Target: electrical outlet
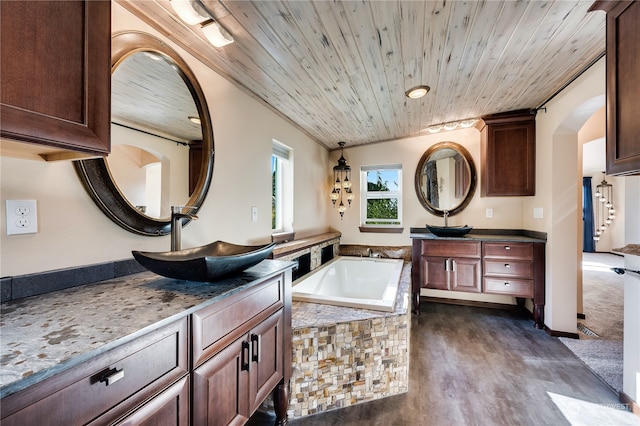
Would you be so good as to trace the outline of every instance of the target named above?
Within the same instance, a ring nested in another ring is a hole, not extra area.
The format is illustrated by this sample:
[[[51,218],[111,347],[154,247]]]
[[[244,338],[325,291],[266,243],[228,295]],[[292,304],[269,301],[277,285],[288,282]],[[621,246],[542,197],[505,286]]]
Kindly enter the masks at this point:
[[[258,210],[256,206],[252,206],[251,211],[251,218],[252,222],[257,222],[258,220]]]
[[[34,233],[38,233],[37,224],[37,215],[36,200],[6,200],[6,229],[7,235],[23,234]]]
[[[486,211],[486,218],[493,218],[494,213],[492,208],[487,208]]]

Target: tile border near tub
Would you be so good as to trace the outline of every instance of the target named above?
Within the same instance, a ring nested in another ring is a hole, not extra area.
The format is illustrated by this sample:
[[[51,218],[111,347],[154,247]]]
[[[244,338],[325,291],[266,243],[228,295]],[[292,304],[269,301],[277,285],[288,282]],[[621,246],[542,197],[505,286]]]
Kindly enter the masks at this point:
[[[411,265],[405,261],[394,313],[389,313],[304,302],[293,302],[292,330],[293,370],[290,401],[288,414],[293,419],[407,392],[409,380],[409,349],[411,316],[408,308]]]

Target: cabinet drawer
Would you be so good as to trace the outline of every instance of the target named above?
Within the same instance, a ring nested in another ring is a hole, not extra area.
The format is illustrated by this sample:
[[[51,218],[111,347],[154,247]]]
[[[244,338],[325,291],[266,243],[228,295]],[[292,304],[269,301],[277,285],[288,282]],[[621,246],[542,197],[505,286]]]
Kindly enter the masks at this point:
[[[518,278],[533,278],[533,262],[514,261],[507,259],[500,260],[484,260],[484,276],[490,276],[511,277]]]
[[[188,352],[187,318],[178,321],[114,349],[88,362],[8,397],[2,400],[3,415],[9,415],[1,420],[3,426],[31,424],[51,424],[50,419],[55,419],[55,424],[67,425],[78,424],[105,424],[111,422],[167,386],[188,372]]]
[[[455,257],[465,257],[480,258],[481,254],[481,243],[477,241],[442,240],[422,240],[422,256]]]
[[[506,279],[486,278],[484,280],[484,287],[483,292],[488,293],[508,295],[523,297],[533,297],[533,280]]]
[[[533,260],[533,243],[526,243],[494,242],[488,243],[486,242],[482,244],[483,258],[505,258],[512,259]]]
[[[278,275],[227,299],[202,309],[193,314],[193,365],[199,364],[237,338],[238,334],[245,332],[283,306],[283,275]]]

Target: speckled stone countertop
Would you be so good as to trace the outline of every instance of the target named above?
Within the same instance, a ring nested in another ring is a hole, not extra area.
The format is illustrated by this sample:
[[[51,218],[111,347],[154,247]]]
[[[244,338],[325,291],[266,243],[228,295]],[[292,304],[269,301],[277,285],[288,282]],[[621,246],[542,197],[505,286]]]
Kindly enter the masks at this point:
[[[232,295],[256,283],[259,279],[279,273],[293,266],[292,262],[272,260],[266,260],[234,277],[214,283],[191,282],[165,278],[150,272],[141,273],[0,304],[0,397],[4,397],[81,363],[113,348]]]
[[[640,244],[627,244],[625,247],[613,249],[614,252],[618,252],[620,253],[638,256],[640,256]]]
[[[427,228],[410,228],[410,237],[414,239],[428,239],[451,240],[482,241],[526,242],[541,242],[546,243],[546,233],[534,231],[522,230],[500,229],[472,229],[465,237],[439,237],[429,232]]]

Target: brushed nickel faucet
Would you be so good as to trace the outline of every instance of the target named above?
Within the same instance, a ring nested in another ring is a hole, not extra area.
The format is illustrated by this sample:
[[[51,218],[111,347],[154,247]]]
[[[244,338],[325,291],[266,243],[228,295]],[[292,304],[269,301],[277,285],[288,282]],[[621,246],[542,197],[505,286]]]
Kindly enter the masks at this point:
[[[186,206],[171,206],[171,251],[176,251],[181,250],[181,239],[182,219],[187,218],[195,220],[199,218],[197,215],[190,213],[183,213],[183,210],[194,210],[198,207]]]

